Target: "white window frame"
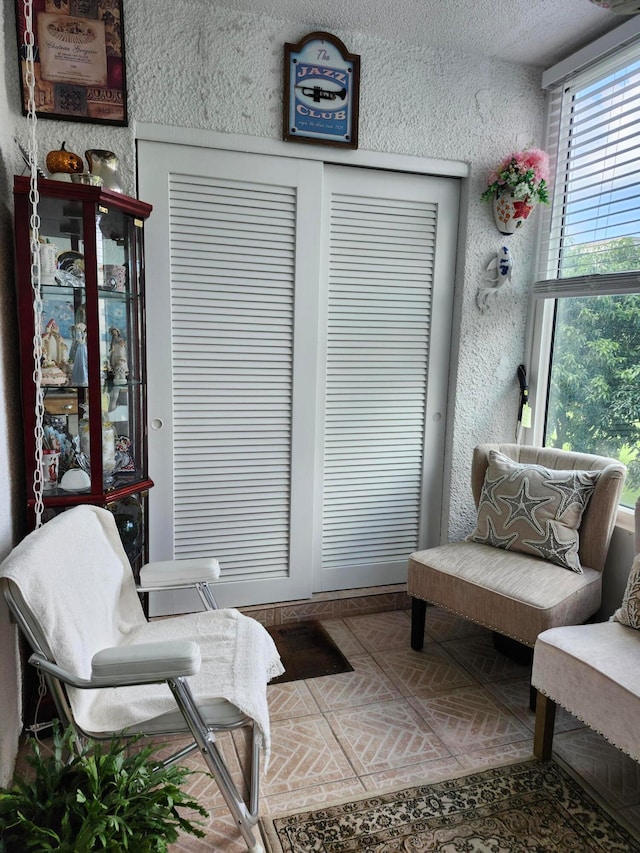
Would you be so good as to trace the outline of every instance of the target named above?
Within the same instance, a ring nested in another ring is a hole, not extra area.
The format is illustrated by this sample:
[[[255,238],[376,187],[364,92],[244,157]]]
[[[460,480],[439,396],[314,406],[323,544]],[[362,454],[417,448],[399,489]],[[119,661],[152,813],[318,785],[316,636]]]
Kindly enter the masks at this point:
[[[593,289],[590,282],[582,282],[578,279],[558,279],[557,281],[539,282],[532,287],[530,299],[527,339],[528,343],[527,361],[529,366],[529,402],[533,412],[531,427],[523,431],[524,444],[542,445],[544,441],[547,402],[549,387],[554,320],[557,299],[563,296],[593,295]],[[548,92],[575,75],[611,57],[633,43],[640,44],[640,17],[636,17],[547,70],[543,75],[542,88]],[[640,292],[637,274],[620,273],[602,277],[598,284],[598,293]],[[618,525],[630,531],[634,530],[634,518],[632,509],[620,505],[617,520]],[[538,222],[536,261],[540,261],[545,228],[549,225],[549,216],[541,216]]]

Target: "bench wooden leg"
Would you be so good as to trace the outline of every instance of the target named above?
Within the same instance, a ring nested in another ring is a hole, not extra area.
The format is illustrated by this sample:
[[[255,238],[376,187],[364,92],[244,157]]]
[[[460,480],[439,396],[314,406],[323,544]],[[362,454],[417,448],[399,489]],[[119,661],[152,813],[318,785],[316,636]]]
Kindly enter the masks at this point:
[[[427,602],[421,599],[412,597],[411,634],[411,648],[418,651],[422,650],[424,643],[424,636]]]
[[[538,691],[536,702],[536,713],[534,743],[534,754],[539,760],[546,761],[551,758],[555,718],[556,703]]]

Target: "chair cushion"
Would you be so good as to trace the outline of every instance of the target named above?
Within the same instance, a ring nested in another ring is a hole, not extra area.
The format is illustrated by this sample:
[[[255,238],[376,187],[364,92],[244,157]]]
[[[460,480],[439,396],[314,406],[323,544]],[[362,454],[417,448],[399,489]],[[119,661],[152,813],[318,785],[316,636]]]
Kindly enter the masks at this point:
[[[519,463],[492,449],[481,493],[475,531],[467,538],[471,541],[509,550],[530,554],[575,572],[582,572],[578,554],[579,544],[578,529],[585,509],[594,490],[599,475],[597,471],[549,469],[540,465]]]
[[[640,672],[638,668],[640,657],[640,634],[619,623],[611,621],[586,625],[573,625],[546,631],[540,635],[535,645],[531,684],[635,759],[640,761],[640,716],[637,712],[640,695]]]
[[[523,553],[508,551],[469,541],[452,543],[412,554],[409,559],[408,590],[410,595],[444,607],[482,625],[533,647],[539,632],[558,625],[581,623],[598,610],[601,598],[601,573],[585,566],[582,573],[562,572],[548,562]]]
[[[635,629],[640,629],[640,554],[638,554],[634,560],[628,579],[624,595],[622,600],[621,607],[616,610],[613,616],[613,620]]]

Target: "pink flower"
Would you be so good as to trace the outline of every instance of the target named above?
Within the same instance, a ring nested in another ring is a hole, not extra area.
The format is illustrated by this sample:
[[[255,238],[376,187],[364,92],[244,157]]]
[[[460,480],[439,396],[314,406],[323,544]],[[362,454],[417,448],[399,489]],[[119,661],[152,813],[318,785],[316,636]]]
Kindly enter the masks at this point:
[[[545,151],[538,149],[529,149],[521,154],[524,171],[531,169],[534,171],[535,181],[548,180],[549,172],[549,160],[548,155]]]
[[[503,192],[505,188],[510,188],[516,197],[521,200],[527,199],[531,203],[536,204],[540,202],[549,204],[547,181],[549,177],[549,159],[546,152],[537,148],[532,148],[521,151],[513,151],[503,158],[495,169],[488,175],[488,186],[481,196],[482,200],[489,200]]]

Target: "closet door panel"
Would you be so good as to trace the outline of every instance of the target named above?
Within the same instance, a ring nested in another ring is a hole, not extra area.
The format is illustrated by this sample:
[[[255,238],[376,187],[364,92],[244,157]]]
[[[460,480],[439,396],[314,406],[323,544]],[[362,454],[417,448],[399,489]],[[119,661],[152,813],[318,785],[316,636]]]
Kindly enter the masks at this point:
[[[318,410],[323,414],[321,449],[321,478],[317,485],[318,529],[314,551],[315,588],[325,590],[394,583],[406,580],[407,556],[415,549],[439,542],[446,397],[453,287],[458,191],[457,181],[328,166],[325,173],[324,256],[326,284],[326,348],[324,352],[324,383]]]
[[[149,305],[150,412],[150,465],[156,485],[151,494],[151,559],[186,558],[213,555],[220,560],[222,572],[216,595],[220,602],[237,605],[310,595],[308,530],[311,523],[312,487],[307,478],[296,477],[293,471],[309,468],[313,460],[316,323],[305,326],[303,319],[317,314],[320,165],[273,157],[196,149],[173,159],[164,151],[147,152],[155,180],[140,182],[156,190],[151,202],[162,207],[169,227],[168,246],[162,246],[163,228],[147,237],[159,245],[147,254],[158,262],[147,274],[155,280],[157,302]],[[164,325],[165,333],[156,337],[153,330]],[[184,609],[179,596],[174,607]],[[157,181],[160,166],[164,181]]]

